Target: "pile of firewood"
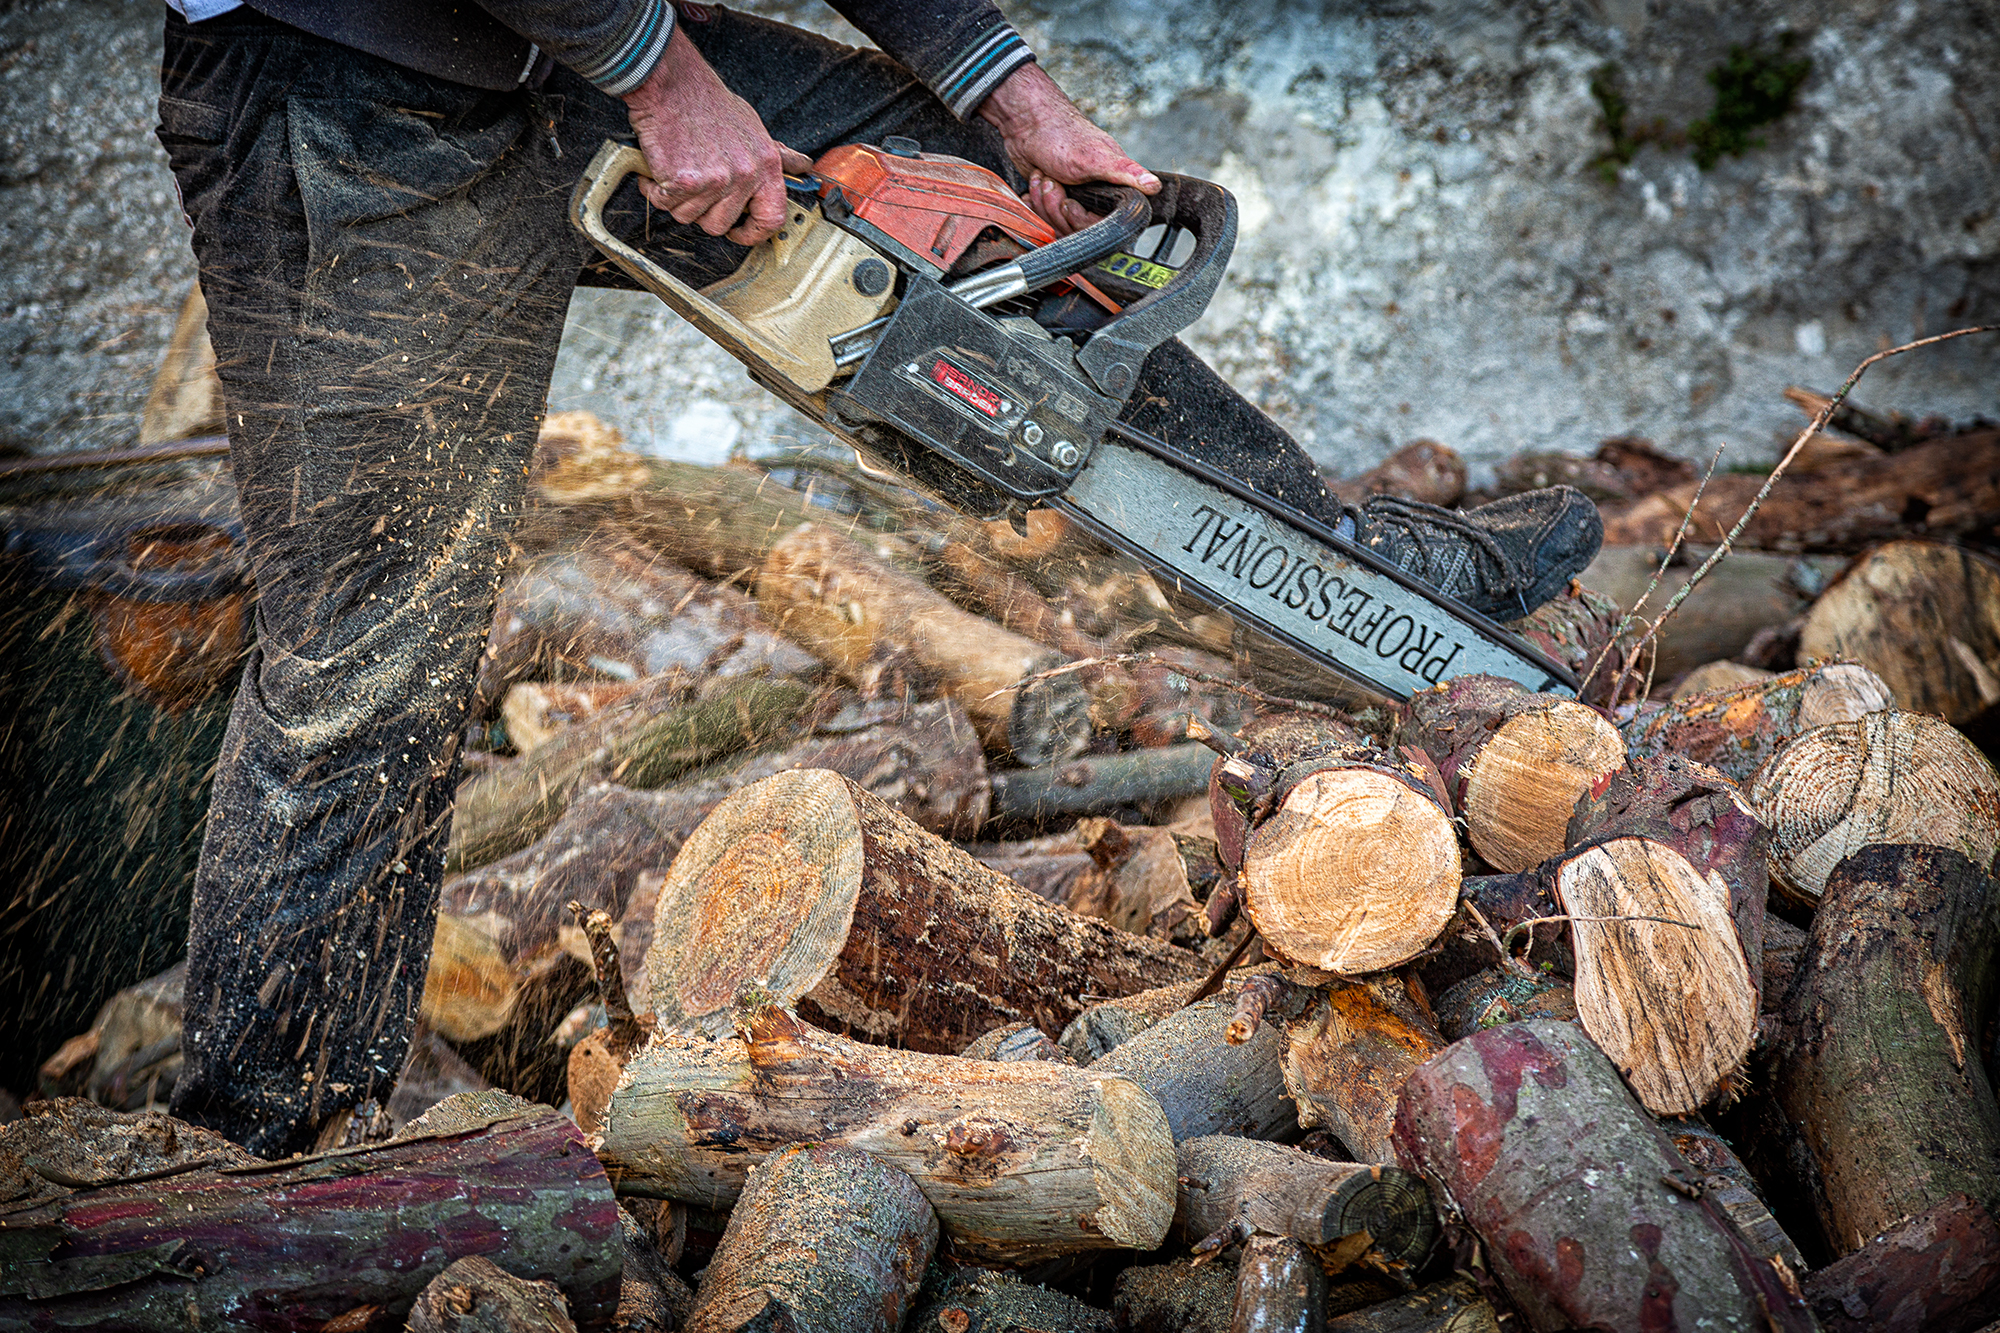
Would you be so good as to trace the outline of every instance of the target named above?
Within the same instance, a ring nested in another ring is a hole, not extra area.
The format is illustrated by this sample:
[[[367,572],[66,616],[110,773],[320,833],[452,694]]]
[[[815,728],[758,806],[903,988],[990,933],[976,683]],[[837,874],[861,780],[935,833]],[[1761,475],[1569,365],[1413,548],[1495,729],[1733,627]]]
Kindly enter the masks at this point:
[[[0,1142],[0,1326],[980,1331],[1743,1327],[1970,1331],[2000,1312],[2000,1108],[1992,1085],[2000,961],[2000,780],[1983,748],[2000,717],[2000,536],[2000,434],[1848,415],[1772,493],[1738,549],[1656,634],[1620,616],[1664,563],[1663,605],[1697,478],[1641,441],[1610,441],[1595,458],[1523,457],[1500,471],[1499,489],[1578,483],[1604,505],[1611,542],[1590,575],[1516,628],[1589,678],[1579,701],[1472,675],[1392,706],[1315,675],[1056,520],[980,524],[856,468],[810,459],[768,472],[644,461],[589,418],[553,418],[487,653],[419,1035],[393,1098],[330,1124],[317,1154],[270,1164],[160,1113],[179,1067],[179,972],[122,993],[44,1068],[44,1095]],[[1451,452],[1419,444],[1339,490],[1471,503]],[[1713,544],[1750,498],[1726,475],[1703,490],[1685,540]]]

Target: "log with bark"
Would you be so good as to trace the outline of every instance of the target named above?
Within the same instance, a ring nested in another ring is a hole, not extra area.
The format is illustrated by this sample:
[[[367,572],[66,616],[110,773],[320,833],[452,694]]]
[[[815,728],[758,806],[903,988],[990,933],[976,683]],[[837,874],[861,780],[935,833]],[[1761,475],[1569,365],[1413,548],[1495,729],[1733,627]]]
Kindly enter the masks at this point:
[[[1565,848],[1565,830],[1578,797],[1625,762],[1625,745],[1617,729],[1597,710],[1570,699],[1534,693],[1512,681],[1476,674],[1459,677],[1410,697],[1405,706],[1407,718],[1398,739],[1427,753],[1435,763],[1474,850],[1498,871],[1526,871]]]
[[[933,681],[965,709],[990,749],[1007,752],[1031,766],[1070,759],[1088,744],[1092,728],[1089,693],[1078,674],[1039,675],[1064,661],[1060,654],[963,609],[917,579],[878,560],[860,544],[825,526],[803,525],[773,545],[762,563],[755,586],[758,603],[781,632],[818,654],[866,694],[893,690],[898,679]]]
[[[1585,682],[1579,700],[1595,707],[1608,708],[1643,696],[1654,670],[1655,645],[1642,641],[1643,627],[1634,625],[1620,632],[1624,617],[1616,600],[1573,580],[1567,589],[1522,619],[1509,622],[1507,628],[1570,669]]]
[[[270,1163],[247,1163],[224,1151],[125,1181],[93,1175],[61,1195],[9,1208],[0,1227],[9,1261],[0,1283],[0,1324],[18,1327],[319,1327],[347,1315],[358,1328],[370,1318],[401,1319],[426,1285],[458,1257],[486,1254],[517,1277],[555,1281],[582,1327],[600,1327],[616,1310],[621,1259],[617,1208],[603,1170],[568,1117],[500,1093],[455,1097],[408,1125],[389,1143]],[[23,1122],[0,1130],[0,1148],[10,1148]],[[200,1140],[198,1132],[176,1124],[176,1133]]]
[[[1575,1021],[1577,1012],[1574,989],[1567,979],[1525,968],[1496,966],[1480,971],[1451,987],[1433,1001],[1438,1030],[1447,1041],[1455,1041],[1485,1028],[1535,1018]]]
[[[546,1279],[530,1280],[515,1276],[481,1254],[456,1259],[419,1293],[406,1325],[407,1333],[574,1333],[575,1325],[570,1319],[560,1288]]]
[[[970,1266],[949,1269],[935,1263],[920,1295],[920,1304],[906,1326],[907,1333],[1117,1333],[1111,1314],[1062,1293],[1024,1281],[1010,1273]]]
[[[1643,437],[1619,437],[1605,440],[1589,458],[1563,453],[1529,451],[1515,454],[1496,464],[1492,493],[1501,496],[1557,485],[1573,485],[1602,506],[1614,510],[1667,488],[1695,480],[1698,474],[1690,460],[1663,452]]]
[[[1195,994],[1205,986],[1205,978],[1196,978],[1104,1000],[1088,1006],[1061,1031],[1057,1045],[1075,1062],[1086,1066],[1189,1005]],[[1246,969],[1224,980],[1214,994],[1233,1003],[1240,986],[1249,976],[1259,974]]]
[[[1081,995],[1120,995],[1189,977],[1201,969],[1194,954],[1131,935],[1034,897],[836,773],[806,770],[775,775],[728,797],[683,846],[659,892],[646,968],[653,1006],[663,1026],[727,1031],[739,995],[751,990],[800,1009],[816,1023],[924,1051],[955,1052],[988,1028],[1025,1019],[1054,1034],[1082,1009]]]
[[[1817,1204],[1827,1236],[1839,1254],[1857,1251],[1873,1236],[1961,1191],[1990,1210],[2000,1208],[2000,1107],[1987,1071],[1987,1022],[2000,989],[2000,890],[1984,871],[1956,852],[1938,846],[1867,846],[1841,862],[1829,879],[1812,927],[1809,949],[1786,1005],[1786,1034],[1773,1084],[1789,1121],[1797,1127],[1818,1177]]]
[[[1329,1320],[1325,1326],[1326,1333],[1501,1333],[1498,1313],[1469,1277],[1455,1276],[1401,1296]]]
[[[1230,1333],[1302,1333],[1323,1328],[1325,1322],[1326,1280],[1318,1260],[1303,1244],[1287,1236],[1258,1236],[1246,1240],[1237,1269],[1237,1281]]]
[[[1166,1264],[1133,1266],[1117,1274],[1112,1311],[1121,1329],[1170,1329],[1180,1333],[1229,1333],[1236,1300],[1236,1276],[1229,1266],[1178,1259]]]
[[[1284,1067],[1287,1044],[1281,1020],[1286,1009],[1295,1015],[1311,996],[1302,991],[1288,997],[1246,1042],[1234,1043],[1228,1038],[1237,1003],[1233,997],[1212,997],[1173,1011],[1089,1064],[1092,1073],[1128,1078],[1147,1089],[1161,1105],[1177,1143],[1202,1135],[1227,1134],[1263,1139],[1295,1130],[1299,1122],[1298,1107],[1286,1090]]]
[[[1051,1062],[980,1062],[865,1045],[815,1031],[773,1006],[745,1014],[742,1036],[710,1041],[663,1031],[633,1059],[608,1109],[598,1152],[620,1191],[724,1208],[738,1198],[749,1168],[791,1142],[816,1141],[863,1150],[909,1173],[927,1195],[960,1254],[1010,1263],[1104,1248],[1152,1249],[1162,1241],[1172,1217],[1175,1171],[1172,1136],[1157,1102],[1135,1083]]]
[[[627,700],[639,686],[636,682],[614,680],[559,683],[536,681],[520,681],[508,686],[500,704],[501,722],[508,745],[523,753],[533,750],[568,728],[592,719],[607,708]]]
[[[756,1333],[784,1328],[842,1330],[852,1333],[896,1333],[910,1310],[940,1236],[937,1216],[915,1181],[894,1166],[854,1149],[803,1144],[777,1151],[752,1170],[698,1290],[695,1305],[682,1328],[688,1333]]]
[[[1285,1145],[1218,1134],[1184,1140],[1177,1149],[1180,1186],[1175,1223],[1176,1232],[1188,1245],[1211,1250],[1251,1234],[1289,1237],[1319,1251],[1338,1250],[1338,1259],[1350,1261],[1369,1249],[1384,1264],[1413,1271],[1429,1254],[1439,1234],[1429,1191],[1420,1178],[1394,1166],[1333,1162]]]
[[[1728,557],[1711,568],[1656,634],[1655,679],[1668,681],[1708,662],[1737,657],[1760,632],[1792,624],[1808,609],[1815,594],[1846,565],[1841,557],[1788,555],[1733,549]],[[1651,546],[1606,545],[1578,577],[1580,582],[1649,620],[1658,617],[1709,551],[1683,549],[1674,565],[1661,574],[1663,551]],[[1642,608],[1637,605],[1656,578],[1659,582]]]
[[[1851,663],[1832,663],[1802,668],[1770,678],[1673,701],[1663,706],[1645,706],[1622,728],[1630,755],[1636,758],[1676,753],[1713,767],[1737,783],[1748,784],[1779,750],[1803,732],[1835,722],[1852,721],[1894,704],[1887,687],[1867,668]]]
[[[1199,742],[1191,742],[1106,755],[1089,755],[1035,768],[995,771],[992,775],[992,816],[998,821],[1037,823],[1073,816],[1112,814],[1138,807],[1158,805],[1197,795],[1207,789],[1213,752]]]
[[[1355,1161],[1385,1166],[1397,1162],[1391,1139],[1397,1102],[1406,1079],[1447,1044],[1424,1007],[1413,1000],[1401,976],[1385,975],[1354,982],[1332,982],[1303,1017],[1289,1024],[1284,1081],[1299,1107],[1299,1123],[1308,1128],[1323,1126],[1337,1136]]]
[[[1769,866],[1772,885],[1790,901],[1808,907],[1816,903],[1834,866],[1851,853],[1873,843],[1908,843],[1954,848],[1982,867],[1991,866],[2000,843],[2000,774],[1963,734],[1933,716],[1890,710],[1817,728],[1797,738],[1763,769],[1749,794],[1761,819],[1771,828]]]
[[[1780,479],[1735,544],[1738,548],[1783,551],[1854,552],[1870,544],[1905,537],[1991,539],[2000,516],[2000,431],[1990,429],[1926,443],[1902,452],[1831,459],[1811,472],[1792,472]],[[1605,522],[1605,543],[1668,546],[1691,506],[1694,512],[1690,541],[1717,543],[1740,518],[1765,481],[1758,475],[1721,474],[1711,478],[1696,505],[1694,481],[1655,494]]]
[[[1028,1022],[1018,1022],[989,1030],[967,1046],[960,1054],[965,1059],[991,1061],[1027,1061],[1038,1060],[1069,1064],[1076,1063],[1048,1036]]]
[[[1720,1327],[1805,1330],[1814,1327],[1801,1299],[1787,1291],[1776,1272],[1700,1194],[1685,1162],[1624,1086],[1611,1063],[1576,1025],[1539,1020],[1487,1029],[1454,1044],[1410,1078],[1397,1113],[1395,1142],[1402,1165],[1425,1176],[1450,1212],[1482,1240],[1486,1262],[1533,1329]]]
[[[1700,1178],[1705,1197],[1732,1221],[1755,1252],[1767,1260],[1779,1260],[1794,1274],[1804,1273],[1808,1265],[1798,1247],[1771,1212],[1751,1172],[1726,1139],[1700,1117],[1666,1117],[1661,1122],[1675,1148]]]
[[[1419,439],[1395,451],[1373,468],[1346,480],[1327,480],[1328,487],[1342,502],[1359,505],[1372,496],[1388,495],[1446,507],[1457,507],[1466,490],[1467,466],[1454,450],[1429,439]]]
[[[1803,1290],[1825,1333],[1972,1333],[2000,1308],[2000,1225],[1986,1207],[1959,1193],[1869,1240],[1864,1247],[1804,1277]]]
[[[1803,657],[1843,657],[1866,665],[1880,677],[1901,709],[1938,715],[1954,725],[1965,725],[2000,704],[2000,567],[1984,555],[1934,542],[1893,542],[1862,554],[1845,574],[1828,587],[1806,614],[1797,652]]]

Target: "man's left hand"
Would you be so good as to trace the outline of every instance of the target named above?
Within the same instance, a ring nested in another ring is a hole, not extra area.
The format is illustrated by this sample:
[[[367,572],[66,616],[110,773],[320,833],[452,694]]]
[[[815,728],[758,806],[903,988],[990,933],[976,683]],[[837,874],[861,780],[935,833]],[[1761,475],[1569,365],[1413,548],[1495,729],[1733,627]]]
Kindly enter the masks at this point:
[[[1159,192],[1161,181],[1127,156],[1110,135],[1092,123],[1069,99],[1037,63],[1022,66],[998,86],[980,106],[978,114],[999,128],[1009,160],[1031,182],[1026,199],[1059,235],[1066,235],[1096,220],[1095,216],[1069,197],[1063,187],[1093,181],[1133,186],[1150,195]]]

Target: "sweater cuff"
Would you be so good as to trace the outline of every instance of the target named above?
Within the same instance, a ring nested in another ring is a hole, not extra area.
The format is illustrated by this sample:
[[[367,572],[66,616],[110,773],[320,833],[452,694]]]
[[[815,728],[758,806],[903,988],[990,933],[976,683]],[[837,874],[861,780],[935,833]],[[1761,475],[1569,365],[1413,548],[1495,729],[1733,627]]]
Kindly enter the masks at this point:
[[[674,29],[675,19],[673,8],[664,0],[650,0],[634,7],[628,21],[608,46],[604,54],[593,63],[578,63],[576,72],[610,96],[623,97],[637,88],[648,78],[663,56]]]
[[[1022,66],[1036,61],[1036,56],[1012,26],[1003,21],[981,32],[946,65],[945,72],[932,85],[933,90],[959,120],[969,120],[990,93],[1009,75]]]

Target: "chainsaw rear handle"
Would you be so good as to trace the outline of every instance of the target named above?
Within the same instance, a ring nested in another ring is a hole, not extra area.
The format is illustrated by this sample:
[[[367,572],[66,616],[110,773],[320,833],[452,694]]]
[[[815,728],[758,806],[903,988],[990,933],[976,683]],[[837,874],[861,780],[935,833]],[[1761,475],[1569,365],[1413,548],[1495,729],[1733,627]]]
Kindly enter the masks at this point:
[[[1196,246],[1186,262],[1165,286],[1129,306],[1090,336],[1076,360],[1101,390],[1121,400],[1130,394],[1147,354],[1196,320],[1205,310],[1224,273],[1237,237],[1237,208],[1233,196],[1220,186],[1197,178],[1161,172],[1161,192],[1147,200],[1151,215],[1146,221],[1184,229],[1196,236]],[[1046,253],[1052,246],[1032,253]]]

